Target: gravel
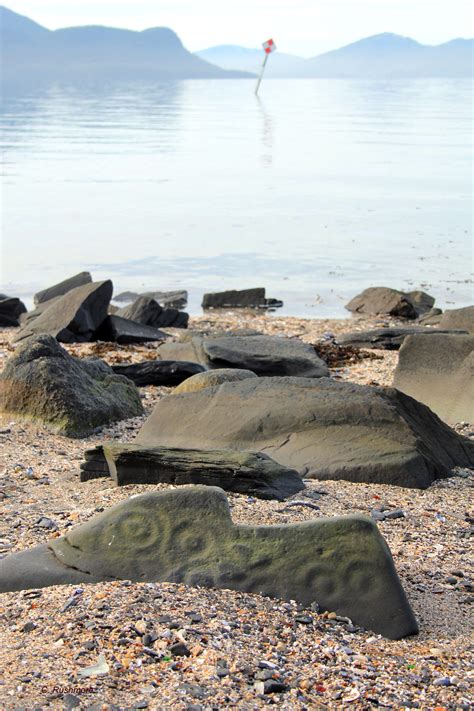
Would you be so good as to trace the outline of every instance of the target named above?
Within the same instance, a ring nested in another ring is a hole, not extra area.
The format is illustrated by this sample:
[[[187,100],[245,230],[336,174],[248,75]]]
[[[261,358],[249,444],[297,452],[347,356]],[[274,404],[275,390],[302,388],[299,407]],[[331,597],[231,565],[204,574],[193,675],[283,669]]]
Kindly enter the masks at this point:
[[[350,620],[292,603],[228,590],[210,590],[170,584],[142,584],[119,581],[79,587],[67,586],[0,595],[0,709],[128,708],[171,709],[261,709],[273,704],[282,709],[399,708],[444,709],[471,709],[474,655],[472,641],[473,569],[468,559],[474,520],[472,506],[473,472],[459,469],[452,478],[439,481],[425,491],[339,481],[307,482],[308,488],[285,503],[228,495],[234,521],[247,524],[288,523],[353,512],[373,515],[393,554],[396,567],[421,627],[419,636],[394,643],[357,627]],[[83,440],[71,440],[48,433],[45,429],[7,417],[0,421],[0,556],[47,541],[117,502],[151,488],[144,486],[113,487],[109,478],[79,483],[79,465],[85,449],[107,439],[131,441],[145,419],[141,417],[119,423]],[[297,336],[316,346],[345,331],[398,324],[378,319],[312,320],[234,313],[192,319],[189,327],[208,331],[246,327],[277,335]],[[399,353],[384,351],[376,358],[331,351],[331,377],[363,383],[390,385]],[[154,346],[116,346],[109,344],[83,344],[66,347],[79,357],[98,355],[111,363],[154,358]],[[149,386],[141,389],[146,415],[170,388]],[[0,331],[0,364],[12,351],[10,340],[13,331]],[[454,429],[473,438],[474,423],[461,423]],[[79,672],[92,666],[107,672],[85,677]],[[153,491],[172,487],[156,484]]]

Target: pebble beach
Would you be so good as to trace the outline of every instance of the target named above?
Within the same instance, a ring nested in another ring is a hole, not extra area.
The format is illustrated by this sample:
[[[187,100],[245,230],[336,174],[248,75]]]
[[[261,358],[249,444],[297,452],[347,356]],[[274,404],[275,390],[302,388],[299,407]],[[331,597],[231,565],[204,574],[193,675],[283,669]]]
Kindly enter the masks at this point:
[[[417,636],[394,642],[358,628],[350,619],[292,603],[235,591],[192,588],[177,584],[118,581],[82,586],[61,586],[0,595],[0,709],[220,709],[224,708],[257,709],[272,705],[282,709],[371,708],[471,709],[474,659],[472,631],[473,572],[468,563],[474,512],[471,507],[474,472],[460,469],[424,490],[340,481],[308,481],[306,489],[284,502],[266,501],[238,494],[228,494],[233,521],[244,524],[282,524],[350,513],[361,513],[374,517],[391,550],[398,573],[421,628]],[[79,483],[79,467],[85,449],[107,440],[131,441],[158,400],[173,388],[148,386],[140,389],[146,415],[123,421],[82,440],[66,439],[23,421],[4,418],[0,423],[1,476],[0,481],[0,556],[61,536],[72,526],[133,495],[171,487],[166,485],[114,487],[110,478]],[[392,319],[309,320],[229,311],[190,319],[189,328],[205,333],[250,328],[266,334],[296,337],[315,345],[328,360],[332,378],[373,385],[390,385],[398,357],[398,351],[349,351],[331,356],[324,336],[399,323]],[[99,356],[110,364],[153,359],[155,346],[90,343],[66,346],[69,352],[80,357]],[[12,352],[13,328],[0,333],[0,369]],[[474,422],[455,425],[456,431],[474,439]],[[99,664],[102,674],[92,673]]]

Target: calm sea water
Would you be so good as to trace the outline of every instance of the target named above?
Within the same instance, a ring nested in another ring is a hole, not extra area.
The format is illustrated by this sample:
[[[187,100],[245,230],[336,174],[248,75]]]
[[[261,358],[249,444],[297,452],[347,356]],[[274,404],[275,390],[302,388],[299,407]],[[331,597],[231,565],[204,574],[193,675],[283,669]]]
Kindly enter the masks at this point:
[[[199,313],[203,291],[266,286],[268,296],[284,299],[285,307],[277,313],[321,317],[345,316],[344,302],[369,285],[387,285],[402,289],[423,288],[436,296],[440,307],[472,303],[471,259],[472,231],[472,85],[468,80],[362,81],[328,80],[264,80],[259,100],[253,93],[253,81],[237,80],[121,85],[49,86],[4,90],[1,115],[4,164],[0,290],[27,298],[35,291],[85,268],[97,279],[112,277],[116,291],[188,288],[191,313]]]

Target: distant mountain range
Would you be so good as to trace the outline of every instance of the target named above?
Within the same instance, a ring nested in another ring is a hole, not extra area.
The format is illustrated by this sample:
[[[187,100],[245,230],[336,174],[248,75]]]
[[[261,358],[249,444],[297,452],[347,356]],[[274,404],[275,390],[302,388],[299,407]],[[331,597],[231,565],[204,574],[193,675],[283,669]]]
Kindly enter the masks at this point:
[[[2,77],[5,81],[40,78],[55,79],[91,79],[96,80],[127,79],[237,78],[250,76],[239,70],[229,71],[211,64],[186,50],[177,35],[169,28],[154,28],[139,32],[97,26],[75,27],[51,31],[25,17],[0,5],[0,22]]]
[[[263,57],[262,49],[248,49],[232,45],[217,46],[193,54],[184,48],[178,36],[169,28],[154,28],[139,32],[99,26],[74,27],[52,31],[0,5],[0,22],[2,78],[13,81],[24,79],[91,79],[95,80],[126,79],[240,78],[251,76],[259,71]],[[388,33],[384,33],[358,41],[342,48],[308,59],[278,52],[270,57],[267,67],[267,76],[291,78],[399,78],[422,77],[472,77],[474,39],[456,39],[438,46],[425,46],[411,39]]]
[[[474,39],[458,39],[436,46],[423,45],[412,39],[389,33],[384,33],[363,39],[339,49],[308,59],[276,52],[267,61],[266,75],[272,77],[317,78],[405,78],[428,77],[472,77],[473,73]],[[197,52],[198,56],[226,69],[238,69],[257,73],[262,62],[263,52],[258,49],[248,49],[232,45],[221,45]]]

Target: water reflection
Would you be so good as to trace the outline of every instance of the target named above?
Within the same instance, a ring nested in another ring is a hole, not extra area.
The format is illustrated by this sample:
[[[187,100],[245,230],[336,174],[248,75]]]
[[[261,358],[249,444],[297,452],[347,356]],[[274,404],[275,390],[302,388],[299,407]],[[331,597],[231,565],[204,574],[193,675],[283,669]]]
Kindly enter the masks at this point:
[[[257,103],[262,120],[261,141],[263,148],[261,159],[262,164],[267,167],[273,164],[274,132],[274,118],[268,111],[259,95],[255,95],[255,99]]]

